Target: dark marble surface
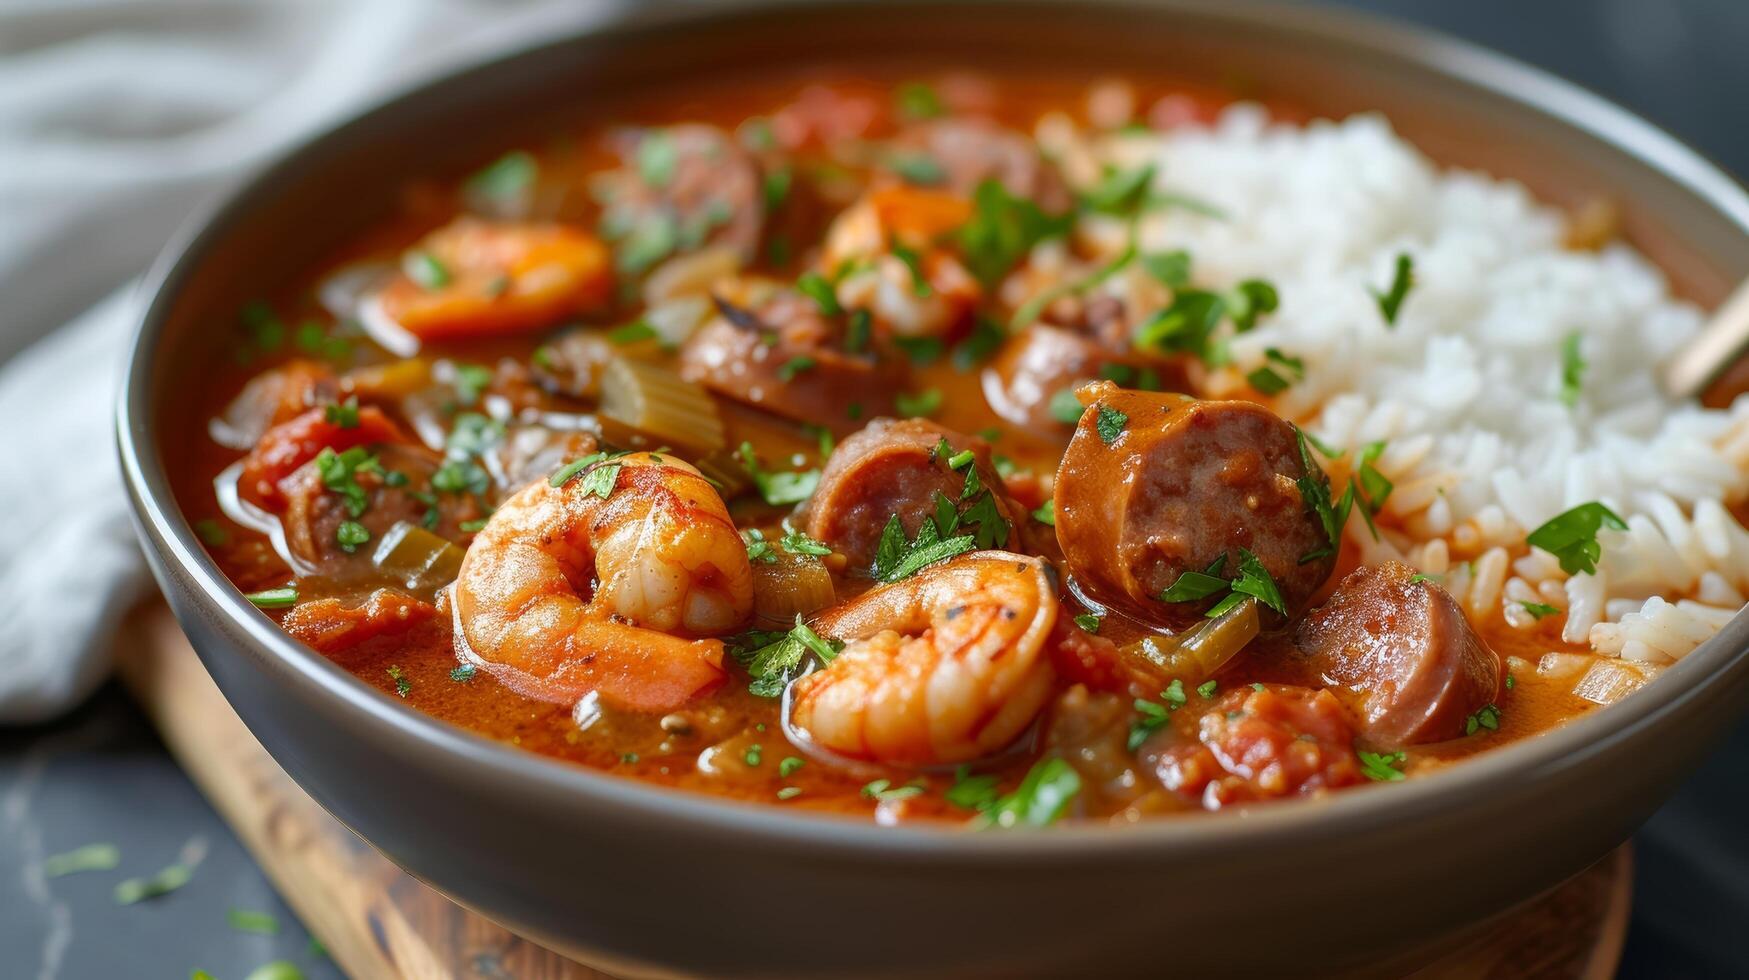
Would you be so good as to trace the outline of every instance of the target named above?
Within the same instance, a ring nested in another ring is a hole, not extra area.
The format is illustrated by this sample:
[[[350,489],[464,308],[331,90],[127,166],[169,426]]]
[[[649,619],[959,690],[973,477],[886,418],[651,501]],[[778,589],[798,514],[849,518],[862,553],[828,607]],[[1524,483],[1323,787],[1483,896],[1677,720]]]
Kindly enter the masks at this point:
[[[0,733],[0,974],[28,978],[185,977],[196,968],[233,980],[269,960],[290,959],[310,978],[337,977],[338,970],[318,952],[235,839],[168,756],[137,710],[111,686],[70,717],[50,727]],[[1646,115],[1740,174],[1749,172],[1749,134],[1743,104],[1749,93],[1749,1],[1715,0],[1349,0],[1344,4],[1432,25],[1550,68]],[[1749,976],[1749,850],[1742,828],[1749,813],[1747,724],[1637,837],[1639,878],[1623,976]],[[157,901],[118,907],[109,894],[119,877],[149,874],[193,851],[204,854],[189,885]],[[42,858],[94,841],[115,842],[122,852],[117,870],[43,880]],[[277,936],[246,934],[226,925],[230,908],[267,912],[280,923]]]

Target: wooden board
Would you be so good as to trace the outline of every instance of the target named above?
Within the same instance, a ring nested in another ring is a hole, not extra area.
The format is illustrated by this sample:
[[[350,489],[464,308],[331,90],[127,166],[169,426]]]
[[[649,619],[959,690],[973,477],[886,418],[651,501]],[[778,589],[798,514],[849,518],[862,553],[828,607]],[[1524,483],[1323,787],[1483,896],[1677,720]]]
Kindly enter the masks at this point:
[[[357,978],[483,978],[487,980],[612,980],[602,973],[549,952],[456,905],[403,872],[343,828],[282,772],[226,703],[164,606],[156,602],[138,610],[122,632],[124,648],[118,652],[122,678],[152,719],[171,752],[248,849],[292,909],[348,975]],[[1581,875],[1413,974],[1419,980],[1442,980],[1483,976],[1528,976],[1598,980],[1613,976],[1622,950],[1631,899],[1632,860],[1626,845]]]

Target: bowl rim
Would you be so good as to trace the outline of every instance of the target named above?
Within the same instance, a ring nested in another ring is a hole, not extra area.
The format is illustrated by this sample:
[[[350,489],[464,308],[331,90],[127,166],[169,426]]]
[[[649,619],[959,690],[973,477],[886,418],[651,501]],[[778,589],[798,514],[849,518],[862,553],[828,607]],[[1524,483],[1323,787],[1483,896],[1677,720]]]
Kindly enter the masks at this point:
[[[199,589],[195,601],[247,639],[235,653],[278,664],[307,696],[331,699],[374,738],[401,740],[404,751],[446,761],[462,781],[513,785],[529,795],[576,805],[611,807],[650,826],[778,847],[794,855],[828,852],[982,865],[1078,861],[1145,850],[1168,853],[1243,847],[1288,833],[1300,840],[1360,833],[1458,807],[1506,781],[1544,777],[1573,767],[1700,698],[1709,685],[1749,664],[1749,613],[1743,613],[1631,699],[1380,792],[1349,792],[1229,814],[1188,814],[1122,826],[1067,824],[1036,833],[968,834],[960,825],[880,825],[868,819],[785,808],[652,784],[515,748],[400,704],[293,638],[244,599],[199,542],[175,497],[151,429],[152,363],[177,295],[203,256],[307,157],[436,91],[590,36],[707,29],[714,22],[780,9],[828,17],[848,9],[892,6],[892,0],[847,0],[803,5],[804,0],[721,0],[697,7],[625,9],[547,38],[415,77],[340,119],[301,137],[191,216],[141,281],[141,322],[129,345],[116,416],[120,462],[144,545]],[[1055,9],[1099,7],[1106,14],[1184,13],[1271,28],[1365,51],[1512,102],[1596,139],[1682,186],[1749,236],[1749,195],[1716,164],[1632,112],[1553,74],[1437,31],[1351,10],[1212,0],[1085,0],[1024,4]],[[955,0],[947,6],[976,7],[998,0]],[[942,6],[925,0],[897,0],[913,7]]]

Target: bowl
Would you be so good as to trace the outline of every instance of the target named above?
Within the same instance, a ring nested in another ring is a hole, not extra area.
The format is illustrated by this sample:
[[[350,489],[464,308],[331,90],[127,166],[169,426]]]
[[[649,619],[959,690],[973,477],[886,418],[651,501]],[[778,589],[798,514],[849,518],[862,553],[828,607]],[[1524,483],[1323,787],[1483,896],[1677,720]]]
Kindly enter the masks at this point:
[[[139,532],[152,568],[182,626],[230,703],[283,768],[325,808],[396,863],[461,903],[548,947],[621,975],[878,976],[1090,975],[1121,970],[1196,974],[1399,969],[1437,944],[1567,879],[1626,839],[1721,736],[1749,698],[1749,617],[1741,616],[1644,691],[1559,729],[1419,779],[1313,801],[1119,827],[1065,826],[1042,832],[980,833],[805,815],[645,785],[528,754],[410,711],[291,639],[243,599],[203,550],[172,495],[170,477],[188,427],[173,397],[216,351],[215,329],[279,268],[306,266],[371,219],[401,178],[468,164],[540,121],[622,95],[708,82],[712,76],[835,60],[927,67],[1018,64],[1096,75],[1165,65],[1190,77],[1238,77],[1323,115],[1377,109],[1437,160],[1518,178],[1544,199],[1571,204],[1604,194],[1620,202],[1627,236],[1665,268],[1678,292],[1709,305],[1749,272],[1749,197],[1713,166],[1641,120],[1550,76],[1458,42],[1335,11],[1242,4],[889,2],[807,4],[763,1],[678,9],[656,5],[416,87],[321,133],[276,161],[191,226],[156,265],[119,405],[119,447]]]

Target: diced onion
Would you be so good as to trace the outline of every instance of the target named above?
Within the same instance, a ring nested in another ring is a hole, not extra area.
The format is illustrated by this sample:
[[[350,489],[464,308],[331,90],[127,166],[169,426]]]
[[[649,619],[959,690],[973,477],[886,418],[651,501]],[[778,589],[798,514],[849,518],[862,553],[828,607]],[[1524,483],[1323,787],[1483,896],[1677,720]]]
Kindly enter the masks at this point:
[[[702,387],[684,380],[667,367],[616,356],[608,365],[602,377],[601,415],[644,433],[657,443],[704,453],[721,449],[725,444],[724,428],[716,404]]]
[[[1576,696],[1600,705],[1612,704],[1646,685],[1658,673],[1658,668],[1648,665],[1632,663],[1612,658],[1598,658],[1573,687],[1573,692]]]
[[[805,617],[836,602],[836,594],[831,575],[819,558],[813,556],[779,553],[775,562],[756,562],[752,564],[755,617],[758,625],[769,627],[790,627],[798,614]]]
[[[1174,636],[1162,638],[1150,637],[1122,647],[1120,651],[1125,657],[1142,664],[1168,678],[1195,683],[1210,677],[1260,634],[1260,623],[1256,600],[1248,597],[1225,613]]]
[[[382,538],[372,558],[373,564],[387,575],[401,582],[409,589],[421,594],[432,594],[457,578],[464,551],[452,542],[412,522],[402,521],[396,523]]]

